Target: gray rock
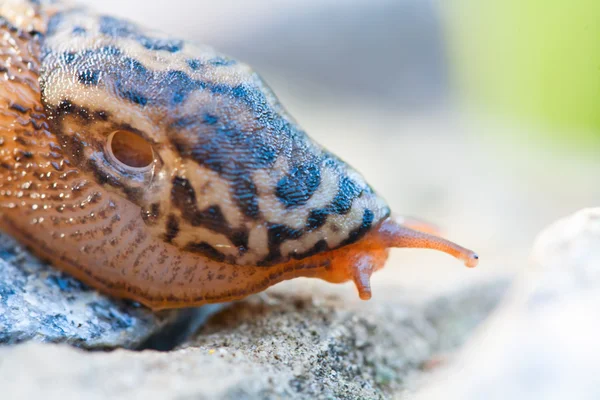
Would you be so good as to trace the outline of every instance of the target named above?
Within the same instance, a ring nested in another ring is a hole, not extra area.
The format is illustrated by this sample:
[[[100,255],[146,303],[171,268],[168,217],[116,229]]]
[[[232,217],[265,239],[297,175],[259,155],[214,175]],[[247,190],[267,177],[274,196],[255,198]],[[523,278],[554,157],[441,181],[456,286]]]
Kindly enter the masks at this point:
[[[0,235],[0,344],[13,344],[28,341],[66,343],[90,349],[120,347],[134,348],[177,318],[178,313],[171,312],[156,314],[141,306],[133,303],[113,300],[90,289],[75,279],[62,273],[39,260],[26,251],[11,238],[5,235]]]
[[[600,308],[600,208],[584,210],[551,226],[539,236],[532,254],[531,266],[523,272],[512,288],[508,299],[473,339],[455,363],[432,379],[435,383],[421,392],[416,399],[462,399],[466,400],[485,399],[574,399],[583,400],[600,398],[600,381],[597,375],[597,364],[600,351],[600,320],[597,313]]]
[[[287,283],[269,290],[265,295],[251,297],[214,316],[190,342],[176,350],[169,353],[118,351],[107,353],[88,353],[64,346],[28,344],[0,350],[0,388],[11,398],[63,398],[260,399],[282,398],[301,399],[383,399],[404,388],[438,352],[446,333],[437,329],[451,325],[449,321],[437,321],[441,313],[432,312],[432,303],[423,304],[408,300],[398,289],[378,291],[377,301],[361,302],[351,291],[331,289],[331,285],[303,281]],[[470,331],[497,301],[504,285],[492,284],[481,290],[466,290],[447,296],[440,303],[451,313],[454,324],[470,326],[450,331],[451,336]],[[482,305],[477,311],[463,306],[468,303]],[[447,340],[456,344],[460,340],[453,336]]]
[[[324,297],[315,292],[299,291],[273,292],[268,303],[258,299],[252,299],[223,313],[200,331],[195,340],[187,344],[185,348],[206,352],[215,351],[232,365],[246,364],[262,371],[270,380],[253,397],[317,399],[361,399],[384,398],[402,389],[433,359],[454,347],[446,344],[460,345],[468,335],[489,313],[497,303],[507,285],[501,282],[484,285],[486,289],[472,288],[460,290],[424,304],[416,303],[398,293],[386,293],[384,301],[365,303],[346,297]],[[476,304],[471,307],[464,307],[466,303]],[[461,328],[449,329],[450,325]]]

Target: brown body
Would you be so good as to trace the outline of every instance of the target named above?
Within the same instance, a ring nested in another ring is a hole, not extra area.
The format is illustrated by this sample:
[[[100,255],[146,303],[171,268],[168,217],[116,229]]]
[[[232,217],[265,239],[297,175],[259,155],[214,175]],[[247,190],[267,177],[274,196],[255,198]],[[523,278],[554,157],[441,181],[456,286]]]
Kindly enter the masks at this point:
[[[314,276],[331,282],[355,281],[362,299],[370,298],[369,276],[384,265],[390,247],[425,247],[446,251],[474,267],[476,255],[445,240],[409,229],[390,217],[386,204],[348,166],[313,143],[294,124],[253,74],[248,75],[249,87],[259,93],[272,114],[267,123],[256,116],[255,95],[241,101],[236,90],[222,89],[247,68],[240,65],[236,73],[220,72],[219,83],[199,81],[194,62],[176,73],[186,79],[185,90],[177,94],[177,106],[163,104],[154,86],[131,96],[131,89],[118,91],[114,101],[125,99],[132,111],[122,114],[91,108],[112,102],[97,94],[123,87],[111,74],[118,75],[125,47],[142,45],[166,58],[183,53],[176,45],[130,31],[119,24],[112,32],[119,38],[104,38],[123,47],[111,51],[114,69],[91,71],[85,57],[94,57],[87,48],[72,56],[84,60],[77,64],[64,65],[64,55],[49,45],[48,23],[62,10],[59,5],[14,0],[0,4],[0,226],[61,269],[108,294],[137,300],[155,309],[188,306],[239,299],[286,279]],[[95,20],[75,13],[52,22],[55,37],[92,29]],[[246,156],[253,147],[272,148],[273,163],[265,166]],[[209,157],[218,153],[240,167],[231,172]],[[123,128],[137,136],[127,149],[127,134],[112,142],[110,133]],[[181,123],[200,113],[204,121],[182,127]],[[155,155],[147,169],[134,168],[149,155]],[[225,149],[207,150],[211,136]],[[223,197],[222,204],[202,204],[203,199]],[[218,131],[214,127],[216,118],[230,118]],[[162,132],[143,127],[145,119],[160,128]],[[232,110],[247,114],[239,124]],[[109,164],[114,152],[123,163]],[[152,72],[152,79],[175,75]],[[234,138],[229,130],[234,124],[238,130]],[[168,128],[161,128],[160,122],[169,120]],[[77,85],[69,85],[71,72]],[[180,114],[194,106],[189,115]],[[146,142],[150,152],[141,151]],[[227,64],[220,61],[211,68]]]

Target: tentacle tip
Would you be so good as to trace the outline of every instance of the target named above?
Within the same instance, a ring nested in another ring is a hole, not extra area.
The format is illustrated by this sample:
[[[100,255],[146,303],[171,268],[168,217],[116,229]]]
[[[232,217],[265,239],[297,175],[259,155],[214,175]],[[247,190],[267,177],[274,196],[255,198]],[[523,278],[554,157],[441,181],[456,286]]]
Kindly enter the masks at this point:
[[[369,300],[372,296],[372,292],[370,284],[370,274],[360,273],[354,278],[354,282],[358,291],[359,296],[361,300]]]
[[[477,266],[479,262],[479,257],[476,253],[472,252],[469,252],[466,256],[464,260],[465,266],[469,268],[473,268]]]
[[[368,290],[363,290],[359,289],[359,298],[362,300],[370,300],[372,296],[372,293],[370,289]]]

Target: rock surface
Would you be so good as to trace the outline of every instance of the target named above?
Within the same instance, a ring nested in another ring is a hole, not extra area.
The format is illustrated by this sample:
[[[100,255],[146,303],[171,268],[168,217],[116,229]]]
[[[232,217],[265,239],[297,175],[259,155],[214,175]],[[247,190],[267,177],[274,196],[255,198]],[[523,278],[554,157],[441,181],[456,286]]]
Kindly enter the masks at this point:
[[[442,314],[434,303],[418,304],[393,291],[377,293],[380,301],[360,302],[347,286],[338,292],[323,289],[327,284],[304,282],[300,286],[292,282],[236,304],[212,318],[193,340],[175,351],[162,353],[152,351],[136,352],[117,350],[110,353],[86,352],[66,346],[28,344],[0,349],[0,388],[12,398],[110,398],[245,399],[281,398],[304,399],[374,399],[387,398],[410,383],[411,377],[416,374],[449,343],[460,343],[464,332],[483,319],[501,296],[505,285],[492,284],[480,290],[464,290],[437,301],[445,306]],[[454,324],[462,329],[449,329]],[[478,304],[466,308],[464,304]]]
[[[432,379],[433,385],[424,389],[417,399],[421,400],[454,399],[474,400],[479,399],[574,399],[583,400],[600,398],[600,381],[597,376],[600,324],[598,313],[600,306],[600,208],[584,210],[551,226],[538,237],[532,256],[531,267],[523,272],[512,288],[510,296],[465,349],[460,358],[446,371],[442,371]]]
[[[47,265],[28,253],[10,237],[0,234],[0,344],[13,344],[27,341],[65,343],[91,349],[120,347],[135,348],[151,335],[158,332],[170,323],[176,320],[178,313],[171,312],[158,315],[152,313],[147,309],[129,302],[114,301],[88,288],[76,280]]]

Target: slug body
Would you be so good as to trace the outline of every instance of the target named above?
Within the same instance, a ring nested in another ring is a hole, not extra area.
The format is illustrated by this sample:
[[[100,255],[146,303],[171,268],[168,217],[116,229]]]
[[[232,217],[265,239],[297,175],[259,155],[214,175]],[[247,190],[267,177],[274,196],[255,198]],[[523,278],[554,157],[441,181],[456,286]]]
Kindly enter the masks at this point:
[[[389,208],[356,171],[311,140],[281,106],[268,87],[249,67],[212,50],[147,30],[117,18],[95,15],[85,9],[52,1],[0,0],[0,226],[58,267],[105,293],[136,300],[154,309],[189,306],[240,299],[291,277],[316,277],[332,282],[354,281],[363,300],[371,297],[369,276],[384,265],[390,247],[423,247],[446,251],[473,267],[477,261],[475,254],[445,240],[411,228],[397,217],[390,216]]]

